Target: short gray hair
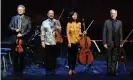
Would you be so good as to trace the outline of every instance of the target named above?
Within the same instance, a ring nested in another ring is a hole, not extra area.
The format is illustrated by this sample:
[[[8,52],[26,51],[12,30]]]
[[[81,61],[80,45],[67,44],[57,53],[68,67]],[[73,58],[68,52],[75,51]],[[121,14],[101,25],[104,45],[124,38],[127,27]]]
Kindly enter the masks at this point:
[[[117,14],[117,10],[115,9],[111,9],[110,12],[111,15],[112,11],[115,11]]]
[[[52,9],[47,12],[49,13],[51,11],[55,12],[54,11],[54,9],[53,11]]]
[[[25,10],[25,6],[23,5],[18,5],[17,10],[20,6],[21,7]]]

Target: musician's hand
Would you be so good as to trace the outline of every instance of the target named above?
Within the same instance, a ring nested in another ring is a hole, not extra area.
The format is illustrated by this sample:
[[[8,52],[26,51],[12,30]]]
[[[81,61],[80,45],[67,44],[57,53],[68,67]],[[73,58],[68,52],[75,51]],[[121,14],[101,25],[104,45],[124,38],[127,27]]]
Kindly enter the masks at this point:
[[[123,44],[120,44],[120,47],[123,47]]]
[[[42,48],[45,48],[45,44],[42,44]]]
[[[18,37],[22,37],[22,34],[19,33],[17,36]]]
[[[86,30],[85,32],[84,30],[83,34],[87,34]]]
[[[19,32],[21,30],[17,29],[16,28],[16,32]]]
[[[68,45],[69,49],[71,47],[71,43],[69,43]]]
[[[106,48],[107,50],[108,47],[106,43],[104,46],[104,48]]]

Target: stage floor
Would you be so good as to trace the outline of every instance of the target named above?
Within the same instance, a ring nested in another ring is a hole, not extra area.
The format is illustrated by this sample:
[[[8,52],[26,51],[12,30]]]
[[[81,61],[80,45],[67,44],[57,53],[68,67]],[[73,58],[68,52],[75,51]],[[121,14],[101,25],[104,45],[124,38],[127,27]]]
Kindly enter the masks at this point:
[[[120,80],[132,80],[130,74],[130,70],[133,70],[133,62],[129,62],[125,64],[126,70],[125,72],[123,64],[119,64],[118,67],[117,72],[117,76],[107,76],[106,65],[106,61],[104,60],[95,59],[94,63],[93,61],[92,69],[87,71],[85,71],[86,67],[85,65],[82,65],[78,63],[78,60],[77,63],[75,70],[77,74],[74,76],[69,76],[68,74],[67,59],[65,58],[58,58],[57,61],[58,61],[56,73],[57,73],[56,76],[45,76],[45,70],[42,65],[38,64],[31,65],[27,65],[24,71],[24,74],[20,76],[21,75],[17,76],[14,76],[12,73],[13,69],[12,71],[12,67],[13,66],[9,65],[9,69],[7,73],[1,72],[2,80],[111,80],[115,79]]]

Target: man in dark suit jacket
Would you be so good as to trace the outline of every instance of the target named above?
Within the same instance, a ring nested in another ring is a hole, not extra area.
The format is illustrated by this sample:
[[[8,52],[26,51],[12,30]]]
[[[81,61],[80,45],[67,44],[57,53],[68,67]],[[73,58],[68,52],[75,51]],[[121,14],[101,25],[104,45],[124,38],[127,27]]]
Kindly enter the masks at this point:
[[[13,67],[15,74],[17,72],[22,73],[24,69],[24,52],[23,54],[24,50],[22,53],[18,53],[16,50],[15,52],[16,43],[16,39],[19,38],[21,38],[24,44],[24,42],[27,42],[25,41],[27,37],[26,37],[30,31],[31,29],[31,22],[30,18],[24,15],[25,11],[25,9],[24,5],[19,5],[17,9],[18,13],[19,14],[13,17],[12,18],[9,25],[9,29],[12,31],[12,40],[11,41],[13,45],[14,43],[15,46],[13,46]],[[20,32],[21,30],[21,34]]]
[[[117,59],[117,55],[119,52],[119,48],[123,46],[122,42],[123,38],[122,29],[122,23],[121,21],[116,19],[117,15],[117,10],[113,9],[112,8],[110,12],[111,16],[111,19],[106,20],[104,24],[103,33],[103,42],[104,46],[107,50],[108,56],[107,66],[107,70],[109,75],[111,74],[112,75],[116,75],[116,67]]]

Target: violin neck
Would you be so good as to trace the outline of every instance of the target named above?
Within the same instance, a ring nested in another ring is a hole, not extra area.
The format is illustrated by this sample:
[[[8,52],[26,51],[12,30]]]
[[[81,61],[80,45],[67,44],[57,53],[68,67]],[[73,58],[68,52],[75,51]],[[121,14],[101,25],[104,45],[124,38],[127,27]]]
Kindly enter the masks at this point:
[[[18,33],[22,33],[21,29]]]

